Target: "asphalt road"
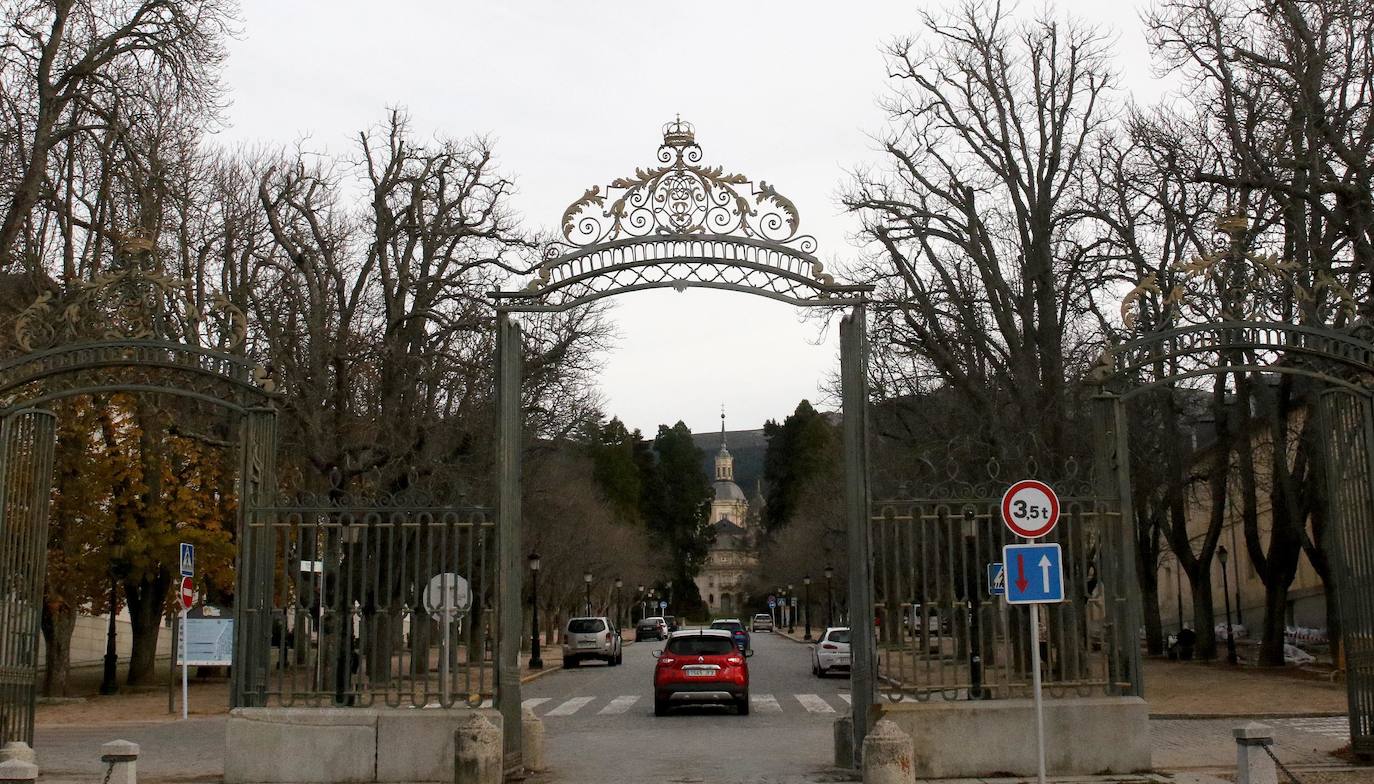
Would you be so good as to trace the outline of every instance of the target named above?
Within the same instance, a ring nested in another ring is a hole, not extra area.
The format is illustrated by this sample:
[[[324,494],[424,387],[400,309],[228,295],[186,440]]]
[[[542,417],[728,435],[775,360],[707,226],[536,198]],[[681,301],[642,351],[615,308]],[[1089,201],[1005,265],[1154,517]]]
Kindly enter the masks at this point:
[[[810,647],[764,632],[753,634],[754,657],[749,658],[752,714],[738,717],[732,707],[684,706],[663,717],[654,717],[652,694],[653,653],[663,645],[650,641],[625,646],[623,665],[611,668],[596,662],[552,674],[525,686],[522,699],[545,722],[547,775],[543,779],[560,784],[603,784],[607,781],[636,781],[773,784],[849,780],[852,774],[831,769],[834,719],[849,711],[849,681],[843,675],[821,679],[810,674]]]

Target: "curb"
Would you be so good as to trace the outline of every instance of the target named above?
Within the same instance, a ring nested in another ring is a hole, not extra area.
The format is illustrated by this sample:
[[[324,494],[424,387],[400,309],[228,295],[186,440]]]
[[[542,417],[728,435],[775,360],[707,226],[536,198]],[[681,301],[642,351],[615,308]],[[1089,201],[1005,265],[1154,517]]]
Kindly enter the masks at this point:
[[[1265,720],[1311,718],[1327,718],[1344,717],[1349,714],[1344,711],[1337,712],[1327,711],[1315,711],[1311,712],[1278,712],[1235,714],[1203,713],[1149,713],[1149,720],[1220,720],[1225,719],[1248,720]]]
[[[780,637],[797,643],[809,645],[815,643],[815,640],[806,640],[799,636],[780,631],[774,631],[773,634]]]
[[[545,664],[543,668],[539,670],[529,672],[521,677],[520,682],[523,685],[536,680],[554,672],[562,670],[561,662],[554,662],[556,663]]]

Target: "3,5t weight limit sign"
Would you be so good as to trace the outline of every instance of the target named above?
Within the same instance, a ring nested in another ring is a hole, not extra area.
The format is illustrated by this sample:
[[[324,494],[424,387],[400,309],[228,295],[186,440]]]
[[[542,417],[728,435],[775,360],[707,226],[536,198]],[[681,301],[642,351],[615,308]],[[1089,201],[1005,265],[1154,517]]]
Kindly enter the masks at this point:
[[[1007,490],[1002,499],[1001,510],[1003,521],[1012,532],[1027,539],[1036,539],[1049,533],[1057,523],[1060,513],[1059,501],[1054,491],[1045,483],[1029,479],[1016,482]]]

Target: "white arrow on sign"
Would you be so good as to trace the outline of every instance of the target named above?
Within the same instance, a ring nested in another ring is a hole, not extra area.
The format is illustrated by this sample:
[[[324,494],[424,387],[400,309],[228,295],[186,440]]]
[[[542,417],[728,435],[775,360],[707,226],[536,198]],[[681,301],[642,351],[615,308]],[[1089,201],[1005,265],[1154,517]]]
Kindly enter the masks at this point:
[[[1039,562],[1038,562],[1042,572],[1043,590],[1045,594],[1049,594],[1051,590],[1051,567],[1052,563],[1047,555],[1043,555]]]

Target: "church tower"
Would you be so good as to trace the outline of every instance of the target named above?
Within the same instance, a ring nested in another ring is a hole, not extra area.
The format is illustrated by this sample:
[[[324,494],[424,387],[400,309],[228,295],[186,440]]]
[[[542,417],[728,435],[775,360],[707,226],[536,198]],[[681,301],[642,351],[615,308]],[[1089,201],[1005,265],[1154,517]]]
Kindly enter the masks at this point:
[[[715,481],[734,482],[733,459],[727,447],[725,431],[725,415],[722,409],[721,420],[721,445],[715,460]]]

